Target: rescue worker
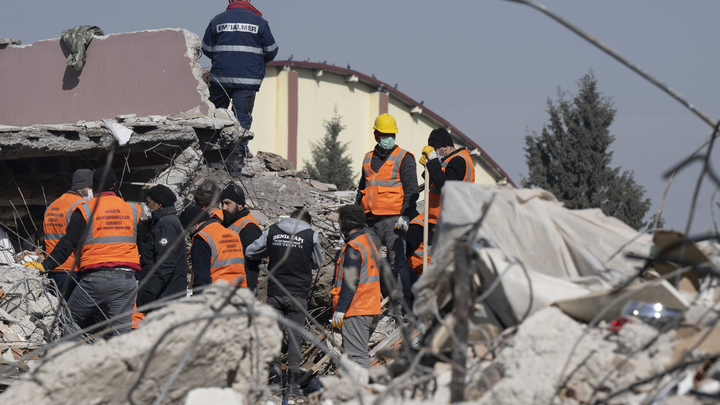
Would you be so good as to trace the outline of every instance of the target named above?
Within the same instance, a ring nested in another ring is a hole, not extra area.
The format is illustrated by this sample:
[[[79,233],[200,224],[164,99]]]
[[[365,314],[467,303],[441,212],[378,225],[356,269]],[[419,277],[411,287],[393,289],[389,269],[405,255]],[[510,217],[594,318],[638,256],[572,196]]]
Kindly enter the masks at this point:
[[[222,210],[218,207],[219,195],[215,205],[211,206],[216,193],[219,194],[220,192],[218,185],[213,180],[205,179],[197,189],[194,194],[194,204],[201,209],[207,210],[211,217],[216,216],[221,222],[223,218]]]
[[[267,22],[262,17],[262,13],[252,6],[249,1],[236,1],[228,0],[229,4],[224,12],[217,15],[210,21],[203,38],[202,51],[212,62],[209,78],[210,101],[218,108],[227,108],[231,100],[234,112],[242,128],[249,130],[252,122],[252,112],[256,94],[265,76],[265,65],[273,60],[279,51]],[[241,165],[247,152],[247,140],[238,149],[238,160]]]
[[[362,207],[365,213],[367,224],[377,235],[382,243],[387,249],[387,256],[393,271],[393,278],[397,280],[398,285],[395,293],[388,291],[388,286],[383,285],[383,295],[393,297],[398,307],[402,307],[403,288],[400,274],[404,272],[410,273],[405,256],[405,233],[408,229],[410,219],[416,208],[416,204],[419,194],[416,167],[413,154],[395,145],[395,139],[398,129],[394,117],[388,114],[382,114],[375,119],[374,133],[377,144],[374,149],[365,155],[355,203]]]
[[[220,196],[220,202],[223,214],[222,225],[234,231],[239,237],[242,242],[242,247],[245,250],[256,240],[261,236],[262,230],[247,207],[245,207],[245,195],[241,186],[234,182],[230,182],[223,190]],[[259,267],[260,261],[253,259],[247,259],[245,269],[248,287],[257,295],[257,281],[259,273]]]
[[[93,171],[89,169],[78,169],[73,173],[71,188],[56,200],[46,209],[43,221],[43,226],[45,249],[46,254],[50,255],[53,251],[61,238],[66,234],[66,230],[73,213],[78,209],[83,209],[89,212],[89,207],[86,202],[92,198]],[[63,263],[50,269],[49,277],[54,279],[60,292],[67,302],[76,286],[77,280],[77,270],[74,266],[75,262],[75,255],[72,251],[67,260]]]
[[[432,130],[428,140],[428,145],[423,148],[420,164],[426,167],[429,172],[430,182],[428,222],[434,226],[439,218],[441,191],[446,181],[451,180],[474,183],[475,179],[474,163],[466,147],[455,148],[451,135],[443,128]]]
[[[306,317],[308,293],[312,282],[312,270],[322,267],[323,254],[318,235],[311,227],[311,214],[305,209],[297,209],[291,215],[265,230],[260,237],[247,248],[245,257],[259,260],[265,257],[269,257],[268,271],[276,277],[277,281],[269,279],[267,293],[267,303],[300,328],[304,327]],[[302,335],[289,328],[285,328],[285,338],[287,342],[288,366],[287,394],[294,396],[302,395],[299,383]],[[270,364],[271,383],[279,383],[281,373],[279,357]],[[299,309],[278,285],[283,285],[301,306]]]
[[[377,325],[381,302],[379,269],[376,263],[378,253],[375,246],[364,229],[363,224],[366,220],[364,210],[356,205],[345,205],[338,210],[338,223],[345,239],[346,244],[338,256],[333,286],[331,293],[333,301],[333,310],[332,327],[341,328],[342,336],[342,346],[348,357],[366,369],[370,369],[370,363],[368,342]]]
[[[151,212],[151,217],[149,221],[149,230],[143,238],[142,246],[141,269],[140,278],[142,282],[149,277],[149,279],[142,289],[138,290],[137,305],[139,307],[159,299],[166,297],[183,293],[187,290],[187,252],[183,243],[176,244],[166,259],[161,260],[177,239],[184,237],[183,228],[177,215],[174,204],[177,198],[171,189],[164,185],[156,185],[148,190],[146,200],[147,206]],[[157,266],[156,270],[150,275],[151,270]]]
[[[106,167],[100,166],[93,174],[93,188],[94,196],[88,203],[92,214],[82,209],[73,211],[66,233],[60,240],[51,254],[42,263],[43,269],[48,270],[65,261],[76,247],[81,243],[80,274],[79,288],[71,295],[68,304],[74,323],[79,324],[99,308],[105,319],[113,318],[123,312],[128,314],[113,320],[111,336],[127,333],[131,330],[131,315],[129,311],[134,305],[137,286],[135,274],[141,270],[138,245],[140,232],[140,207],[136,204],[127,203],[115,194],[117,178],[113,170],[109,168],[105,179],[102,178]],[[81,239],[87,228],[85,239]]]
[[[216,218],[210,218],[208,213],[195,206],[188,206],[184,213],[189,219],[192,240],[191,257],[194,275],[194,288],[206,285],[222,280],[232,284],[237,282],[242,287],[247,287],[245,271],[245,261],[241,242],[237,234],[222,226]]]
[[[404,295],[407,303],[412,308],[414,298],[412,292],[412,286],[423,273],[423,262],[424,214],[417,214],[410,222],[409,228],[406,237],[406,253],[408,266],[412,272],[406,273],[403,279]],[[433,235],[433,227],[429,227],[428,241],[431,242]],[[427,263],[430,263],[431,257],[429,254],[430,246],[428,246],[428,250]]]

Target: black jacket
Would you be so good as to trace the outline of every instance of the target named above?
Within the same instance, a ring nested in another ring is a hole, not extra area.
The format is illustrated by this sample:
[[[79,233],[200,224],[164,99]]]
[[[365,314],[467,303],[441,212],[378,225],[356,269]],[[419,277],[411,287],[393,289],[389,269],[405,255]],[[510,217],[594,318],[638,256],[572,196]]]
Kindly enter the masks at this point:
[[[400,177],[402,184],[404,195],[401,215],[412,219],[412,214],[416,209],[416,205],[419,195],[419,187],[417,181],[417,174],[415,161],[412,155],[406,154],[400,164]],[[371,161],[371,169],[375,172],[379,171],[381,167],[393,150],[398,147],[397,145],[392,149],[386,150],[376,145]],[[356,204],[360,205],[362,198],[362,191],[366,187],[364,174],[361,169],[360,180],[356,197]],[[380,218],[383,216],[375,216],[371,213],[367,213],[367,217]]]
[[[174,206],[169,206],[153,212],[149,224],[149,230],[142,241],[141,270],[140,277],[142,282],[147,276],[148,272],[155,266],[178,238],[184,239],[183,229]],[[179,242],[164,261],[160,264],[143,289],[138,292],[137,299],[137,307],[167,296],[186,291],[187,287],[187,251],[184,242]]]
[[[318,236],[306,222],[292,218],[284,218],[277,224],[270,227],[253,243],[245,251],[246,258],[257,259],[269,256],[268,271],[272,271],[277,280],[293,295],[307,299],[312,280],[312,269],[319,269],[322,265],[322,249],[320,245]],[[271,280],[268,284],[267,296],[285,296],[284,292]]]
[[[437,159],[431,159],[426,163],[426,167],[430,175],[431,184],[434,184],[438,190],[442,190],[445,181],[452,180],[461,181],[465,178],[466,166],[465,160],[461,158],[450,160],[445,169],[445,171],[442,170],[442,165],[439,158]],[[443,160],[446,161],[453,155],[465,149],[463,146],[445,156]]]

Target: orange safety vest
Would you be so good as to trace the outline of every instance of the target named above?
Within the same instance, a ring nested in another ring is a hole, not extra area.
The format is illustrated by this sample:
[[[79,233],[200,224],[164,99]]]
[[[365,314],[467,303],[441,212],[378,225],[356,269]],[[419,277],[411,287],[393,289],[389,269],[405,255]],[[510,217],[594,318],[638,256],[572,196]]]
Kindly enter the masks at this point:
[[[62,237],[65,236],[71,217],[75,210],[79,208],[85,210],[86,218],[90,213],[90,209],[83,197],[71,192],[67,192],[51,204],[46,210],[43,221],[43,228],[46,254],[50,255]],[[71,271],[75,260],[74,251],[63,264],[57,268]]]
[[[128,203],[119,197],[111,195],[101,197],[99,201],[97,195],[88,204],[92,212],[92,224],[86,213],[82,211],[90,228],[87,233],[81,252],[81,271],[87,266],[103,263],[120,262],[136,264],[138,269],[140,268],[139,255],[137,245],[137,226],[139,218],[140,209],[139,205]]]
[[[359,283],[345,317],[365,315],[378,315],[381,313],[380,306],[381,302],[380,281],[379,269],[376,264],[375,258],[379,256],[374,244],[365,233],[354,239],[346,244],[341,253],[336,264],[335,281],[331,293],[333,300],[333,310],[335,312],[340,295],[344,273],[344,263],[345,251],[349,245],[360,252],[362,261],[359,277],[360,277]]]
[[[247,287],[245,268],[245,262],[242,244],[238,235],[216,222],[212,222],[203,228],[194,237],[200,237],[207,242],[210,247],[212,255],[211,260],[211,276],[213,283],[219,280],[224,280],[232,284],[238,277],[242,277],[240,284],[241,287]]]
[[[410,257],[406,260],[408,265],[418,276],[422,275],[423,271],[423,252],[424,244],[422,241],[420,244]],[[410,224],[416,224],[424,227],[423,223],[424,215],[420,214],[411,221]],[[428,252],[427,261],[428,266],[432,258],[431,257]]]
[[[465,160],[465,176],[461,181],[468,183],[475,183],[475,174],[474,167],[471,156],[467,150],[463,148],[457,152],[448,157],[448,159],[443,161],[441,166],[444,173],[449,162],[453,159],[459,157]],[[429,201],[428,221],[432,224],[436,224],[440,213],[440,204],[441,194],[439,189],[432,183],[429,190]]]
[[[219,220],[221,223],[223,220],[223,212],[221,209],[217,208],[215,208],[215,210],[210,214],[210,218],[215,218]]]
[[[248,224],[253,223],[259,227],[258,223],[257,223],[252,214],[249,211],[248,214],[242,217],[235,221],[235,222],[227,228],[232,230],[239,235],[241,232]]]
[[[399,215],[402,210],[404,195],[403,187],[400,176],[400,169],[401,163],[406,154],[415,157],[409,152],[398,147],[395,148],[382,165],[377,173],[373,172],[371,167],[371,163],[374,151],[371,151],[366,154],[363,161],[363,173],[365,180],[365,187],[362,191],[361,207],[367,212],[371,212],[375,215]]]

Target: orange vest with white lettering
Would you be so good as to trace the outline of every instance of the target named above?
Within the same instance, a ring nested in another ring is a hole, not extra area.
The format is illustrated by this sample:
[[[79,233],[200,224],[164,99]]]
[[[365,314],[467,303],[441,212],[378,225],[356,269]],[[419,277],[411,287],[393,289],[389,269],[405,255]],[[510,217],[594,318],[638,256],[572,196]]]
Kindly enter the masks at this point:
[[[423,254],[424,244],[422,241],[420,244],[410,257],[406,260],[408,265],[418,276],[422,275],[423,271]],[[410,225],[415,224],[423,226],[424,214],[420,214],[411,221],[410,220]],[[427,264],[429,265],[431,257],[428,253],[427,260]]]
[[[345,314],[346,317],[365,315],[378,315],[381,313],[380,309],[381,299],[379,270],[376,264],[375,258],[379,256],[374,244],[365,233],[357,237],[346,244],[341,253],[336,264],[335,281],[331,293],[333,301],[333,311],[337,310],[336,309],[342,287],[342,283],[344,276],[344,260],[347,247],[350,246],[360,252],[362,262],[359,274],[359,284],[350,305]]]
[[[222,222],[223,220],[224,215],[222,210],[218,208],[216,208],[210,214],[210,218],[215,218]]]
[[[95,196],[88,204],[93,213],[89,219],[86,213],[82,211],[88,225],[88,231],[81,252],[81,272],[84,267],[96,264],[111,262],[120,262],[136,264],[139,270],[140,264],[137,243],[137,228],[140,212],[140,205],[128,203],[116,196]]]
[[[443,161],[441,166],[444,173],[448,164],[452,159],[459,158],[463,159],[465,163],[465,175],[461,182],[471,183],[475,183],[475,173],[472,159],[467,149],[462,149],[447,158],[449,159]],[[440,204],[441,196],[440,191],[433,183],[430,187],[429,194],[429,204],[428,219],[429,223],[436,224],[440,213]]]
[[[377,173],[372,170],[371,165],[372,158],[374,151],[367,152],[363,161],[363,175],[365,179],[365,187],[362,191],[361,207],[367,212],[371,212],[375,215],[400,215],[402,210],[404,195],[403,187],[400,176],[400,169],[401,163],[406,154],[413,156],[410,152],[397,147],[390,154],[384,162]]]
[[[239,277],[243,277],[240,283],[240,287],[247,287],[245,268],[245,262],[242,244],[238,235],[234,232],[216,222],[211,222],[197,233],[194,237],[200,237],[207,242],[210,247],[212,255],[211,260],[211,276],[213,284],[219,280],[224,280],[231,284]]]
[[[43,221],[43,228],[46,254],[50,255],[59,241],[65,234],[72,215],[76,209],[81,209],[85,210],[85,216],[88,217],[90,213],[90,209],[83,197],[71,192],[67,192],[51,204],[46,210]],[[57,268],[71,271],[75,260],[74,252],[70,254],[67,260]]]

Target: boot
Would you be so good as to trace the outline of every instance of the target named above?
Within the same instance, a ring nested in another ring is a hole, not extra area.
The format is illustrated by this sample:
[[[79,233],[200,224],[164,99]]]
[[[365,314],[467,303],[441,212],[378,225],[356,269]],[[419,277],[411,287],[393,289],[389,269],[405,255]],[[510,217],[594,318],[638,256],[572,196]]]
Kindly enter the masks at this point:
[[[293,404],[297,405],[300,404],[304,404],[308,402],[308,398],[304,396],[303,392],[299,384],[300,376],[300,370],[296,368],[288,369],[288,376],[287,393],[288,405]]]

